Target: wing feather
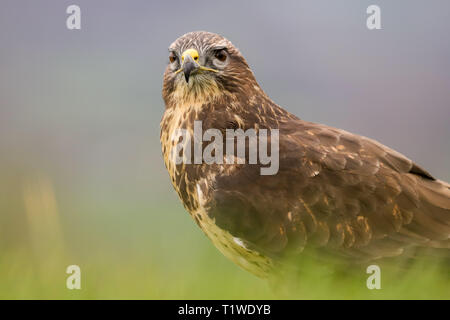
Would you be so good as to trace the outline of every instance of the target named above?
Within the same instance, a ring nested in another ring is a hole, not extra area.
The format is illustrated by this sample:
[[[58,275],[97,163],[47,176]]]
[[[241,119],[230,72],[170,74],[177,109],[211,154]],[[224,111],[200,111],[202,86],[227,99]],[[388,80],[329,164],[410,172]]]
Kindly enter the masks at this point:
[[[259,165],[246,165],[228,174],[216,175],[214,183],[214,190],[209,197],[207,213],[216,221],[217,225],[249,243],[260,251],[273,256],[282,256],[301,252],[307,245],[325,249],[334,248],[349,257],[365,259],[400,255],[407,247],[415,245],[425,246],[430,245],[446,247],[450,234],[450,189],[403,155],[373,140],[336,129],[295,119],[280,123],[280,170],[275,176],[260,176]]]

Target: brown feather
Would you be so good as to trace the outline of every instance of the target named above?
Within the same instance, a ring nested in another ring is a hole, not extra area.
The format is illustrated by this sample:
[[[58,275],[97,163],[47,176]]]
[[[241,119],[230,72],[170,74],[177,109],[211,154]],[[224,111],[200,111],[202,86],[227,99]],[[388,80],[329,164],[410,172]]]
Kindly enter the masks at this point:
[[[320,124],[303,121],[275,104],[260,88],[243,56],[229,41],[217,35],[203,32],[185,34],[171,46],[171,50],[181,51],[192,47],[203,53],[218,44],[225,46],[230,56],[228,67],[213,77],[191,86],[178,82],[182,75],[177,75],[168,67],[164,76],[163,97],[166,104],[166,111],[161,122],[161,141],[166,166],[170,174],[174,187],[186,208],[195,218],[198,224],[222,252],[244,268],[260,276],[264,276],[286,257],[291,258],[300,255],[305,248],[315,248],[325,255],[331,251],[353,261],[362,261],[402,255],[406,249],[425,247],[441,248],[449,255],[450,217],[450,187],[447,183],[436,180],[426,171],[401,154],[373,140]],[[225,164],[221,165],[193,164],[174,165],[169,156],[174,144],[170,137],[175,128],[185,128],[192,131],[194,120],[203,120],[203,129],[216,128],[223,132],[227,129],[280,129],[279,155],[280,164],[278,173],[273,176],[260,176],[260,165]]]

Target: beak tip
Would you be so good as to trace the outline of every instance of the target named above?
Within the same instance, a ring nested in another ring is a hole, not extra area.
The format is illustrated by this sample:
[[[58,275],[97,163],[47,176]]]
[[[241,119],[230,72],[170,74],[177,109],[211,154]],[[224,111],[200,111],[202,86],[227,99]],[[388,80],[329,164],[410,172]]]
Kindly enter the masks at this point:
[[[197,65],[188,55],[184,62],[183,66],[183,70],[186,82],[187,84],[189,81],[189,80],[191,73],[197,69]]]

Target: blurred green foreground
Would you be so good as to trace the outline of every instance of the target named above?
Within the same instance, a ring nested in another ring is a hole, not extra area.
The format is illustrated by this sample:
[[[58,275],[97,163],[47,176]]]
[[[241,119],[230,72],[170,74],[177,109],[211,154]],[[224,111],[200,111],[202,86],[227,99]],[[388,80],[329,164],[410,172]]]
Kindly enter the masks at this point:
[[[0,298],[5,299],[271,299],[282,298],[305,299],[393,299],[400,298],[411,299],[450,299],[450,283],[447,269],[433,262],[419,263],[406,271],[401,275],[382,273],[381,290],[368,290],[364,280],[367,276],[351,278],[338,276],[330,276],[322,278],[315,273],[316,265],[309,265],[296,291],[292,293],[273,293],[267,281],[259,279],[235,266],[217,251],[190,219],[173,194],[168,194],[167,206],[152,207],[150,203],[104,197],[101,190],[78,190],[76,207],[65,208],[59,203],[74,203],[75,194],[57,190],[52,180],[43,175],[35,175],[31,178],[25,178],[16,172],[4,173],[1,185],[0,246]],[[82,290],[70,290],[66,288],[66,267],[73,264],[81,266]]]

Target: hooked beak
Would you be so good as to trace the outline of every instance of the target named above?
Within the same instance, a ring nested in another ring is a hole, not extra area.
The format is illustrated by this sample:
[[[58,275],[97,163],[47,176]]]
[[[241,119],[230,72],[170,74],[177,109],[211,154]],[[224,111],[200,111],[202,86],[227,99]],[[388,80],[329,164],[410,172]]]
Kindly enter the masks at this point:
[[[199,63],[199,55],[196,49],[189,49],[182,53],[182,67],[175,73],[177,74],[182,71],[183,71],[185,78],[187,84],[189,81],[190,76],[193,72],[197,72],[197,70],[199,70],[218,73],[216,72],[220,72],[217,70],[202,66]]]
[[[198,63],[199,58],[199,54],[197,50],[193,49],[189,49],[182,53],[182,63],[183,61],[182,69],[187,83],[189,82],[189,78],[192,72],[193,72],[200,68],[200,66]]]
[[[183,65],[183,72],[187,83],[189,82],[189,78],[192,72],[198,69],[199,67],[199,66],[193,59],[190,55],[186,55]]]

